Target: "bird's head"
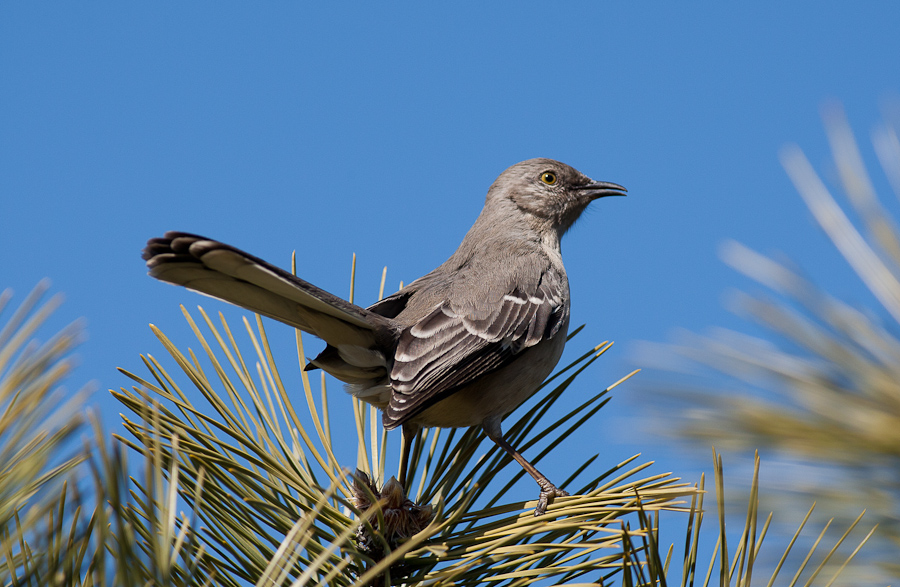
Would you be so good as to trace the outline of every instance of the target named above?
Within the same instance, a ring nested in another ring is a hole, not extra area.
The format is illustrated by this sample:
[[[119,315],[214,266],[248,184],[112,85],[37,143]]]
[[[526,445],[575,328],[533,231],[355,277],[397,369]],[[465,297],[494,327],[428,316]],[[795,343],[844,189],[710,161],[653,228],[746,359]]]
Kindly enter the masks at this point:
[[[561,236],[571,227],[592,200],[608,196],[625,196],[625,187],[612,183],[594,181],[570,166],[552,159],[536,158],[517,163],[504,171],[489,189],[486,203],[507,205],[510,201],[538,225],[553,229]]]

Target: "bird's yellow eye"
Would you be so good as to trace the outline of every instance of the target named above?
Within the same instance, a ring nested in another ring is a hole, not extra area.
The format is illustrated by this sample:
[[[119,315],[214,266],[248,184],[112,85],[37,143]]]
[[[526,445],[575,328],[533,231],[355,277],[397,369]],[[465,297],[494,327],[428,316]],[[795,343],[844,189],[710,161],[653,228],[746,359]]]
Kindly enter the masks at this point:
[[[557,181],[557,177],[555,173],[548,171],[541,174],[540,178],[542,182],[548,185],[554,185]]]

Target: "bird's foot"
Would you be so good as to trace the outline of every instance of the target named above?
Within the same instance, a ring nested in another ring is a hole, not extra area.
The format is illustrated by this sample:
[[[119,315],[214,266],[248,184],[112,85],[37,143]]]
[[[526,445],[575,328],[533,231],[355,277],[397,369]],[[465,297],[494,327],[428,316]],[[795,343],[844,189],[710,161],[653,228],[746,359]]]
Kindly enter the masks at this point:
[[[546,484],[541,484],[541,489],[539,499],[534,513],[535,517],[541,516],[545,514],[548,506],[552,502],[555,497],[564,497],[569,496],[569,493],[560,489],[548,481]]]

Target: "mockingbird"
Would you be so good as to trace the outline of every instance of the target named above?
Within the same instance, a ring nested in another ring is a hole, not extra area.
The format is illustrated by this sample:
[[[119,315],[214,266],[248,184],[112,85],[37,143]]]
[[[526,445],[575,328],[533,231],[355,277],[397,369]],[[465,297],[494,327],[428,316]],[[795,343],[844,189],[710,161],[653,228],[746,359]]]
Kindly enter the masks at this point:
[[[405,487],[410,444],[420,427],[482,427],[488,436],[517,461],[540,485],[540,499],[534,515],[542,515],[554,497],[569,495],[554,485],[502,438],[501,420],[531,396],[556,365],[565,345],[569,321],[569,287],[561,256],[560,239],[593,200],[610,195],[624,195],[625,189],[617,184],[594,181],[571,167],[551,159],[531,159],[512,166],[502,173],[488,190],[483,210],[455,253],[441,266],[365,310],[234,247],[193,234],[171,232],[149,241],[143,253],[151,276],[224,300],[313,334],[328,345],[306,368],[320,368],[346,383],[350,394],[381,409],[384,429],[404,428],[400,481]]]

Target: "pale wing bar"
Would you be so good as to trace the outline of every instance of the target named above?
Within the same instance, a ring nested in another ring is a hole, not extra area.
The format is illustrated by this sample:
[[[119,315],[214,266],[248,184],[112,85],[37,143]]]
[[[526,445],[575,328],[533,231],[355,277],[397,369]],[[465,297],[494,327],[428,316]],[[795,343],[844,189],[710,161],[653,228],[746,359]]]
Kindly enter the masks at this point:
[[[487,318],[479,320],[470,319],[453,311],[446,302],[401,334],[391,374],[392,395],[390,403],[383,416],[384,427],[391,429],[405,422],[436,402],[480,377],[507,364],[521,351],[555,335],[567,317],[568,309],[562,294],[563,282],[551,268],[542,275],[537,291],[526,293],[517,288],[508,293]]]

